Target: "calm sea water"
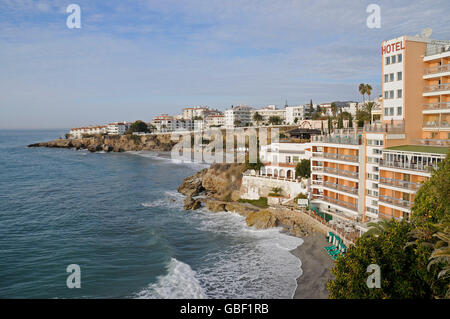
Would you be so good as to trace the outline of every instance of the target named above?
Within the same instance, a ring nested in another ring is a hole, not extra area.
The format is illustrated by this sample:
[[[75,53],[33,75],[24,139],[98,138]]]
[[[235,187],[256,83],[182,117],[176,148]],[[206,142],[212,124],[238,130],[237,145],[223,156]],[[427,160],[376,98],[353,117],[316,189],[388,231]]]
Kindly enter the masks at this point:
[[[296,288],[295,280],[301,273],[301,262],[288,252],[302,243],[301,239],[282,234],[279,229],[255,230],[246,226],[244,218],[234,213],[211,213],[204,209],[193,212],[183,211],[183,197],[175,191],[183,178],[204,167],[200,164],[173,162],[168,154],[145,152],[112,153],[106,154],[63,149],[26,148],[27,144],[49,140],[64,134],[63,130],[41,131],[0,131],[0,298],[291,298]],[[68,264],[78,264],[81,269],[81,289],[69,289],[66,285]]]

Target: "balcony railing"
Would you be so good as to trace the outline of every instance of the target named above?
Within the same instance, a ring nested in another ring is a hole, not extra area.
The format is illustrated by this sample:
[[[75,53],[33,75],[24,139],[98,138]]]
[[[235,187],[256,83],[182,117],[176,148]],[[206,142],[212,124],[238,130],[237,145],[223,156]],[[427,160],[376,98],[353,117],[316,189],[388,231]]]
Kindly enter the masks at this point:
[[[313,135],[311,141],[314,143],[323,143],[338,144],[357,145],[361,145],[363,139],[359,136],[349,135],[352,133],[348,133],[350,134],[345,136],[333,135],[334,136],[328,135]]]
[[[405,181],[394,179],[384,177],[380,177],[380,182],[382,185],[386,185],[405,189],[412,190],[418,190],[422,185],[423,184],[407,181]]]
[[[358,179],[359,175],[359,173],[341,169],[332,168],[328,167],[325,167],[323,168],[324,172],[325,172],[336,175],[347,177],[354,178]]]
[[[357,210],[357,205],[344,201],[334,198],[329,197],[324,195],[322,199],[323,200],[327,202],[332,203],[345,208],[352,210],[356,212]]]
[[[313,166],[311,167],[312,171],[318,172],[322,172],[323,171],[323,167],[319,166]]]
[[[450,45],[448,44],[439,44],[437,45],[427,45],[426,54],[426,56],[429,56],[439,54],[450,51]]]
[[[427,75],[433,74],[446,72],[450,72],[450,64],[446,64],[444,65],[443,65],[432,67],[425,69],[425,70],[424,74]]]
[[[410,163],[398,161],[391,161],[381,160],[379,165],[383,167],[396,168],[410,170],[420,171],[427,172],[431,172],[433,168],[434,169],[437,169],[437,165],[426,165],[422,164]]]
[[[432,103],[424,104],[424,110],[435,110],[450,109],[450,102],[440,102],[438,103]]]
[[[345,154],[327,153],[323,153],[323,157],[330,159],[352,162],[358,162],[358,156]]]
[[[364,131],[367,132],[379,132],[398,133],[402,133],[405,131],[404,124],[380,124],[376,123],[374,124],[366,124],[364,127]]]
[[[425,87],[424,90],[425,93],[434,92],[445,91],[450,90],[450,83],[442,83],[444,84],[440,84],[428,86]]]
[[[414,203],[407,200],[400,199],[384,195],[379,195],[379,201],[382,202],[390,204],[396,206],[401,207],[408,208],[408,209],[412,207]]]
[[[440,120],[442,121],[427,121],[423,122],[423,128],[450,128],[450,123],[445,120]]]
[[[420,139],[416,141],[422,145],[443,146],[450,146],[450,139]]]
[[[356,195],[358,194],[358,189],[356,188],[344,185],[333,183],[325,181],[324,184],[324,186],[330,188],[341,191]]]

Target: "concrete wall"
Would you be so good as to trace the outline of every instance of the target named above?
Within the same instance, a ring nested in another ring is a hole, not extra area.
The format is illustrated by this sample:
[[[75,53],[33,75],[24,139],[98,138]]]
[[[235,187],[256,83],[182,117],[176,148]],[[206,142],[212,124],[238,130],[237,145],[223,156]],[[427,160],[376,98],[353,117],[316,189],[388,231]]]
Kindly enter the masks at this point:
[[[309,180],[304,180],[301,182],[288,181],[254,176],[245,176],[244,174],[240,191],[241,193],[241,198],[246,199],[258,199],[261,197],[267,197],[268,194],[271,193],[273,188],[278,187],[282,188],[282,195],[288,197],[292,198],[296,197],[299,193],[308,194],[309,186]]]

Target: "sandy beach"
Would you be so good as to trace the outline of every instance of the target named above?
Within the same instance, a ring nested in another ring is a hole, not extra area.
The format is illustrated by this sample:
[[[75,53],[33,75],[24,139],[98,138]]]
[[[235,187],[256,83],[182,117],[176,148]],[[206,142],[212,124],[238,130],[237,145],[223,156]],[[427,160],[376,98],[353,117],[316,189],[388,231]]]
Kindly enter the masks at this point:
[[[316,232],[311,235],[311,236],[304,238],[304,243],[290,252],[302,261],[302,269],[303,273],[297,280],[297,287],[293,299],[327,299],[329,294],[326,288],[326,282],[334,277],[330,272],[330,270],[333,266],[333,261],[323,248],[324,247],[329,245],[324,235]]]

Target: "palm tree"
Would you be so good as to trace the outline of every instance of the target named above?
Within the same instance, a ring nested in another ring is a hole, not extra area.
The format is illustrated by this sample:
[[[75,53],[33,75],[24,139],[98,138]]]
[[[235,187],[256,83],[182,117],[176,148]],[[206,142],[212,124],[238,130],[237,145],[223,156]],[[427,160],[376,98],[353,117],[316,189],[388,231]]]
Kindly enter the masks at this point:
[[[427,267],[428,271],[430,271],[432,265],[441,263],[445,263],[445,267],[438,273],[437,279],[442,280],[450,276],[450,223],[448,222],[435,225],[437,232],[432,236],[438,238],[438,241],[434,244],[432,253],[430,257],[430,261]],[[450,299],[450,286],[446,293],[445,297]]]
[[[281,195],[280,194],[282,190],[282,188],[280,187],[274,187],[273,189],[272,187],[272,192],[277,195]]]
[[[334,103],[331,103],[331,110],[334,118],[335,118],[338,110],[338,108],[336,104],[337,103],[332,102]]]
[[[369,102],[370,100],[370,96],[373,89],[372,88],[369,84],[365,84],[365,93],[367,93],[368,97]]]
[[[370,116],[369,122],[371,123],[372,119],[372,110],[375,105],[375,102],[371,101],[368,101],[365,106],[366,106],[366,109]]]
[[[367,88],[365,84],[363,83],[362,82],[359,86],[359,91],[361,95],[362,93],[363,98],[363,102],[365,102],[365,95],[367,92]]]
[[[370,222],[366,225],[370,227],[370,229],[362,236],[373,236],[377,237],[381,234],[387,231],[394,226],[394,225],[387,220],[383,219],[379,220],[381,221],[375,222]]]
[[[253,120],[258,123],[257,124],[259,127],[259,122],[263,120],[262,114],[261,116],[258,112],[255,112],[253,116]]]

